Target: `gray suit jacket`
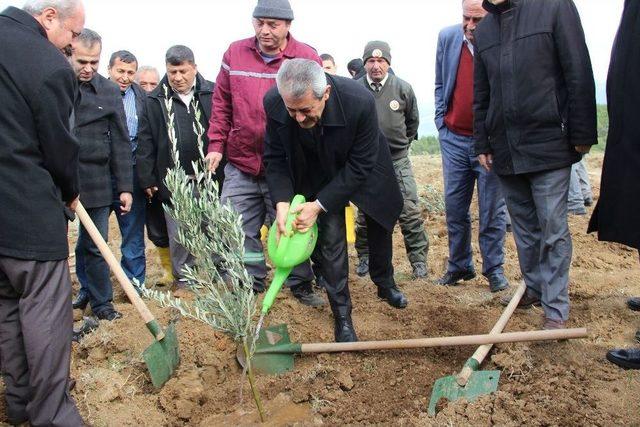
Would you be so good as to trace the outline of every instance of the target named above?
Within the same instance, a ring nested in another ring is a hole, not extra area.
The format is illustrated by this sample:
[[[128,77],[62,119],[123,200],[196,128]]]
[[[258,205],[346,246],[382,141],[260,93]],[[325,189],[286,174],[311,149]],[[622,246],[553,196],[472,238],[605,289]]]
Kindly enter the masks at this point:
[[[456,83],[456,79],[462,45],[464,41],[464,36],[462,24],[458,24],[442,29],[439,34],[436,58],[435,101],[435,122],[437,129],[441,129],[444,124],[444,117],[448,109],[449,103]]]

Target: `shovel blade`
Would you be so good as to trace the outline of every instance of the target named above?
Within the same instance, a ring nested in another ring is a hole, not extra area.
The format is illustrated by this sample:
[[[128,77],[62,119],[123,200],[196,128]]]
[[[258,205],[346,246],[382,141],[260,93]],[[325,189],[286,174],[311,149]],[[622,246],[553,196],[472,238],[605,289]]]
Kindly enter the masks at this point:
[[[497,391],[500,375],[500,371],[495,370],[493,371],[477,371],[473,372],[465,386],[460,386],[457,382],[456,376],[449,376],[438,379],[434,384],[429,406],[428,414],[435,417],[437,404],[443,399],[452,402],[460,399],[464,399],[471,402],[481,396],[489,394]]]
[[[178,341],[175,324],[171,323],[164,332],[165,334],[164,338],[160,341],[156,340],[143,352],[143,357],[151,378],[154,387],[161,388],[170,378],[173,374],[180,361]]]
[[[290,371],[294,368],[294,353],[285,350],[292,347],[286,324],[282,324],[266,328],[260,331],[259,337],[256,342],[255,349],[251,362],[254,370],[260,373],[274,375]]]

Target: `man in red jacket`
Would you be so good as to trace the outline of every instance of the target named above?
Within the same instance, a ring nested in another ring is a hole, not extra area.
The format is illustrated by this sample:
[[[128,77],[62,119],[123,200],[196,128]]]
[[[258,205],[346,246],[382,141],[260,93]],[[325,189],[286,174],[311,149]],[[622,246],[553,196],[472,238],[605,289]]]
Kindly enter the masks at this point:
[[[245,266],[254,279],[254,291],[264,291],[267,272],[259,230],[265,222],[270,223],[276,217],[264,174],[263,149],[266,120],[262,101],[267,91],[275,85],[276,74],[284,61],[291,58],[303,58],[315,60],[321,65],[321,60],[313,48],[294,39],[289,32],[293,14],[288,0],[259,0],[252,17],[256,36],[231,43],[223,57],[212,100],[212,112],[208,134],[210,140],[207,157],[210,169],[215,172],[225,153],[228,163],[224,169],[225,179],[221,196],[223,202],[229,201],[242,218],[245,235]],[[312,291],[313,274],[308,263],[293,270],[289,283],[294,296],[304,305],[317,306],[324,304],[323,299]]]

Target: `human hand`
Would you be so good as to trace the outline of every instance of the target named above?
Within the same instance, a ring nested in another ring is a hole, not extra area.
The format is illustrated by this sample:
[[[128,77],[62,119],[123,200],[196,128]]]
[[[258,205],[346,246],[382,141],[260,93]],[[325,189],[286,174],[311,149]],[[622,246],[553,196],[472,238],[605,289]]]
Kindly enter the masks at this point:
[[[286,224],[287,217],[289,212],[290,204],[286,202],[280,202],[276,204],[276,213],[277,235],[277,240],[279,241],[281,235],[287,235]]]
[[[124,193],[121,193],[119,198],[121,203],[120,211],[121,211],[120,215],[124,215],[130,212],[132,206],[133,198],[131,193],[127,192],[122,192]]]
[[[302,204],[291,212],[296,213],[296,217],[293,223],[293,228],[299,232],[303,233],[310,229],[314,225],[317,220],[318,216],[322,210],[319,204],[315,202],[307,202]]]
[[[493,161],[493,155],[491,154],[479,154],[478,156],[478,160],[481,166],[488,172],[490,172],[492,167]]]
[[[79,201],[79,196],[77,197],[71,201],[66,203],[66,205],[71,211],[75,212]]]
[[[577,152],[581,154],[586,154],[590,152],[591,146],[592,145],[578,145],[574,147]]]
[[[156,186],[152,186],[154,187],[149,187],[144,190],[145,193],[148,199],[149,199],[153,198],[154,194],[158,191],[158,187]]]
[[[205,158],[205,162],[207,163],[208,169],[210,172],[215,173],[215,172],[219,165],[221,161],[223,156],[222,153],[215,152],[211,152],[207,154]]]

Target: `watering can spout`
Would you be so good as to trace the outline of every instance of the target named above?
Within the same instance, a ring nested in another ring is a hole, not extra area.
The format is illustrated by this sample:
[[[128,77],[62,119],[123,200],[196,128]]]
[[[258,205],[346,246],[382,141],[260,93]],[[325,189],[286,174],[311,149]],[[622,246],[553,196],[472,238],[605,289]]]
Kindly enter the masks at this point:
[[[277,267],[275,271],[273,279],[264,298],[262,306],[262,314],[267,314],[274,302],[279,292],[293,268],[283,268]]]

